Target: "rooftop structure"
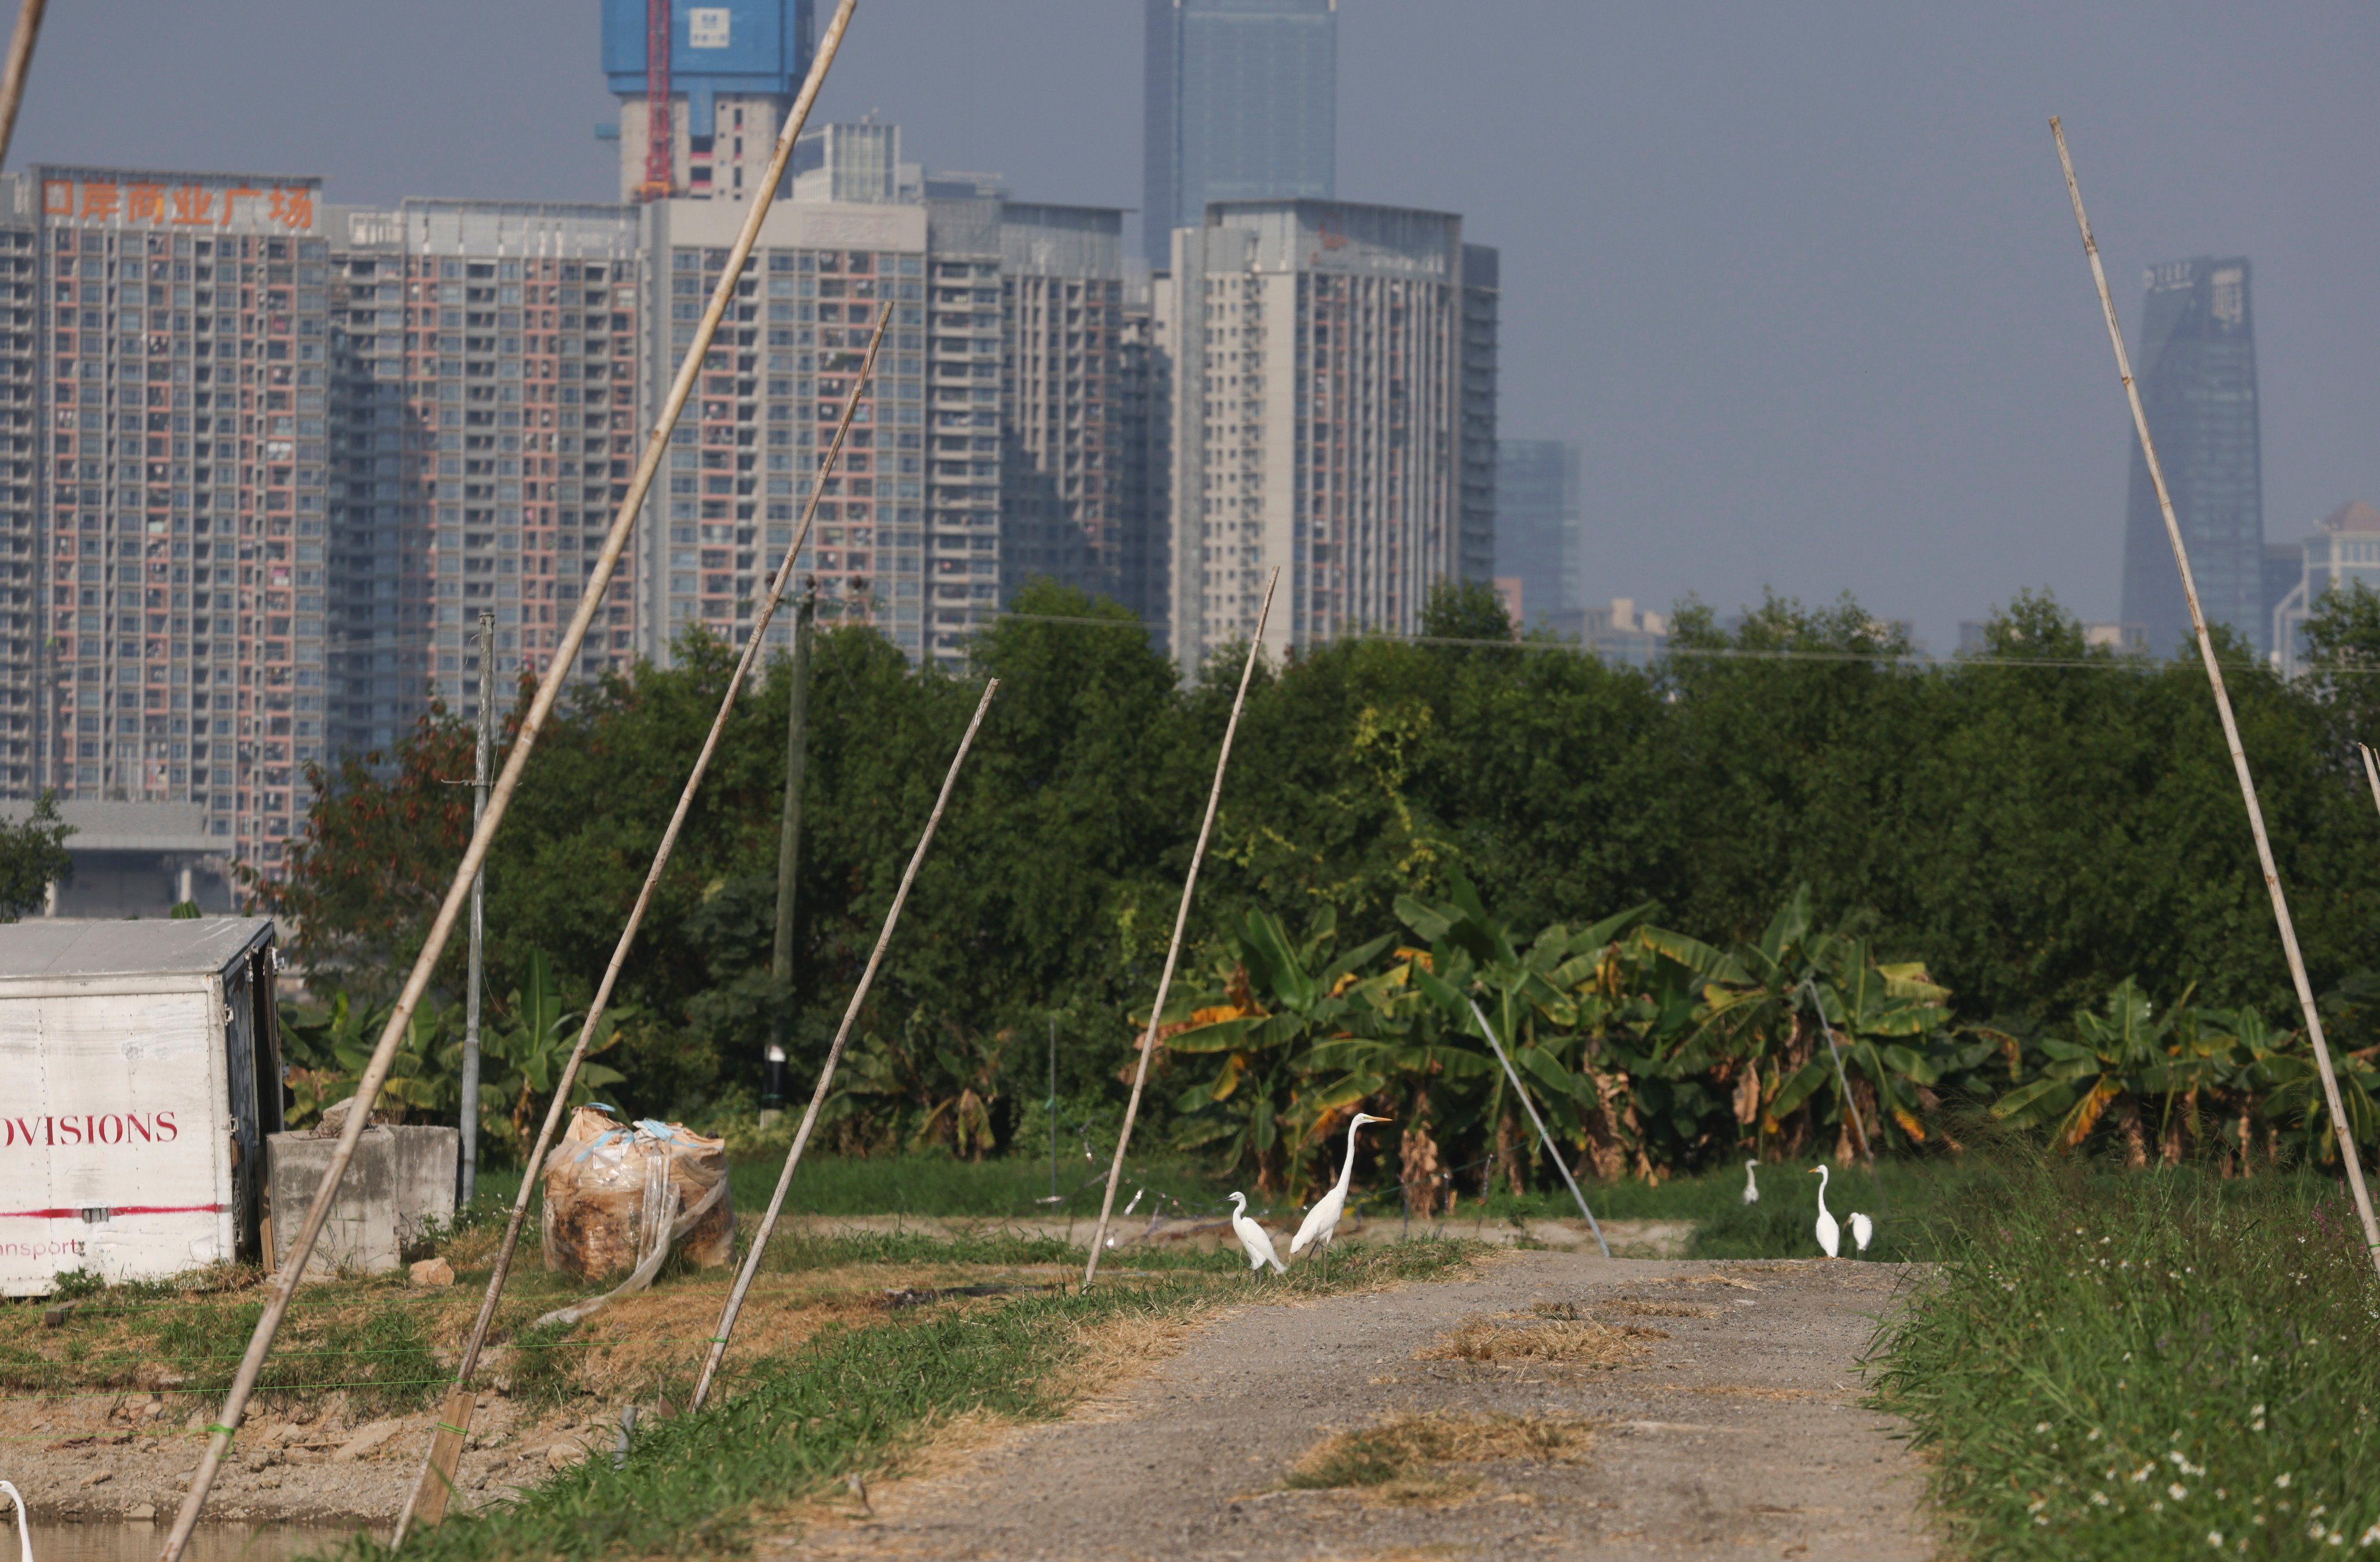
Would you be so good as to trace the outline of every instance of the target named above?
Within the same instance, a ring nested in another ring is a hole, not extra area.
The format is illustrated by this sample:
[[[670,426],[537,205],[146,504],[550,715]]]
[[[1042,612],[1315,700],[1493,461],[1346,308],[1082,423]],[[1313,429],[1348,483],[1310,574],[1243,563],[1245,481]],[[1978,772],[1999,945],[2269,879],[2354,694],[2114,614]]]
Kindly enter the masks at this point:
[[[602,0],[601,62],[610,90],[620,99],[621,200],[648,200],[673,198],[739,200],[758,186],[812,54],[812,0]]]
[[[2304,671],[2303,626],[2327,592],[2347,590],[2356,584],[2380,591],[2380,510],[2359,499],[2342,505],[2324,518],[2301,546],[2301,577],[2274,609],[2270,632],[2273,661],[2287,677]]]

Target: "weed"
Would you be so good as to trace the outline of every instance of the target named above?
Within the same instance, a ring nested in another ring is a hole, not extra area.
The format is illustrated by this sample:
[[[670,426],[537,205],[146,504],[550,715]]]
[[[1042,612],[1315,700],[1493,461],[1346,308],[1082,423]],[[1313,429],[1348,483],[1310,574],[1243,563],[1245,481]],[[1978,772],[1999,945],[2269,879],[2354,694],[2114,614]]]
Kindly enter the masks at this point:
[[[2010,1173],[1997,1198],[1974,1203],[1945,1233],[1952,1256],[1879,1338],[1880,1403],[1907,1416],[1936,1450],[1936,1497],[1975,1550],[2007,1557],[2275,1556],[2380,1543],[2380,1355],[2370,1349],[2380,1293],[2342,1197],[2313,1178],[2218,1182],[2184,1171],[2110,1177],[2073,1166]]]
[[[1303,1490],[1366,1489],[1391,1501],[1443,1500],[1476,1486],[1476,1477],[1437,1467],[1515,1460],[1547,1463],[1566,1461],[1582,1455],[1593,1436],[1593,1423],[1571,1419],[1435,1412],[1400,1415],[1367,1428],[1328,1435],[1306,1453],[1281,1483],[1286,1489]]]

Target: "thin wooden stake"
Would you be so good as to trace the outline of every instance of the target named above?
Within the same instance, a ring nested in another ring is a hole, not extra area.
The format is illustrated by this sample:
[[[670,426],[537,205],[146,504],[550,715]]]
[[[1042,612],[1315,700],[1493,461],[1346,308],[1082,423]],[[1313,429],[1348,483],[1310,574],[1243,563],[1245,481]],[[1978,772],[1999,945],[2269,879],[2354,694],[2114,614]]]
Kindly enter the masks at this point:
[[[522,776],[590,628],[718,326],[735,298],[741,275],[791,158],[792,151],[856,9],[856,0],[841,0],[744,221],[581,596],[541,678],[516,742],[356,1090],[355,1103],[276,1283],[272,1287],[161,1555],[161,1562],[179,1562],[245,1411],[394,1060]]]
[[[13,129],[20,109],[39,30],[45,11],[46,0],[23,0],[6,59],[5,70],[0,70],[0,163],[5,163],[6,154],[13,140]]]
[[[493,1265],[484,1297],[457,1363],[455,1387],[467,1386],[480,1355],[511,1267],[545,1156],[566,1114],[571,1089],[658,888],[739,696],[760,658],[765,635],[791,583],[827,480],[834,473],[863,391],[868,384],[893,308],[884,302],[860,369],[846,397],[833,439],[820,465],[800,522],[776,572],[667,826],[580,1028],[574,1048],[558,1078]],[[402,1544],[416,1507],[451,1483],[455,1468],[438,1464],[445,1446],[434,1437],[390,1544]]]
[[[1203,821],[1184,882],[1172,933],[1150,1018],[1141,1041],[1133,1085],[1103,1197],[1100,1217],[1093,1235],[1083,1282],[1086,1290],[1093,1282],[1104,1247],[1126,1155],[1144,1090],[1158,1031],[1178,961],[1196,881],[1210,838],[1236,731],[1262,643],[1262,637],[1280,573],[1277,565],[1269,575],[1221,745]]]
[[[2369,746],[2360,742],[2356,745],[2362,757],[2375,804],[2375,807],[2380,807],[2380,764],[2375,764],[2374,751]]]
[[[700,1410],[711,1387],[770,1237],[778,1219],[794,1174],[830,1090],[838,1064],[891,940],[914,881],[944,813],[959,774],[1000,683],[990,678],[949,768],[942,787],[909,861],[862,976],[848,1003],[809,1103],[790,1146],[770,1202],[724,1308],[690,1401],[690,1410]]]
[[[2248,762],[2195,585],[2185,544],[2138,392],[2095,241],[2090,227],[2059,119],[2052,115],[2050,126],[2130,407],[2175,558],[2198,644],[2242,797],[2291,978],[2299,999],[2352,1195],[2375,1271],[2380,1271],[2380,1222],[2376,1222],[2325,1035]]]
[[[1823,1003],[1813,977],[1805,976],[1804,986],[1829,1047],[1844,1107],[1851,1116],[1878,1202],[1878,1219],[1888,1217],[1886,1198],[1870,1140],[1848,1084],[1847,1073],[1836,1035],[1824,1013]]]

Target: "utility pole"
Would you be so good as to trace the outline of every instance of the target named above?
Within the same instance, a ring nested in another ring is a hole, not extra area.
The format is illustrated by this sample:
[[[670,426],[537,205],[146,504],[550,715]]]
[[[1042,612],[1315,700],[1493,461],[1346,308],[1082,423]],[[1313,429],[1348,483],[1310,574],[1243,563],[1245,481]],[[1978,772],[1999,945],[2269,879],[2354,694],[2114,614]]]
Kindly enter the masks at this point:
[[[465,1029],[460,1084],[460,1201],[467,1206],[474,1196],[478,1154],[478,1120],[480,1072],[480,1028],[483,966],[485,865],[473,879],[469,903],[469,934]],[[492,752],[494,711],[493,613],[483,609],[479,621],[480,687],[474,784],[473,819],[475,831],[486,809]]]
[[[1049,1147],[1051,1184],[1050,1201],[1054,1205],[1059,1196],[1057,1131],[1056,1060],[1057,1057],[1056,1019],[1053,1013],[1050,1020],[1049,1074]]]
[[[772,1011],[770,1041],[766,1051],[760,1120],[763,1127],[774,1121],[783,1110],[787,1056],[784,1042],[785,1004],[790,991],[801,817],[806,764],[806,727],[810,635],[816,609],[815,584],[808,584],[797,601],[791,658],[785,783],[782,817],[772,968],[780,997]]]

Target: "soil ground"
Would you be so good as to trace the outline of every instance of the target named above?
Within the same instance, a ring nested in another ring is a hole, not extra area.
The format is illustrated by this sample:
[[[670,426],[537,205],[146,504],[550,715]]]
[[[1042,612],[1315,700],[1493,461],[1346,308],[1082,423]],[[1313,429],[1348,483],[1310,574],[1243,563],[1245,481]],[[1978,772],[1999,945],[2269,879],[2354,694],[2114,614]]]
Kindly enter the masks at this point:
[[[958,1559],[1281,1558],[1512,1556],[1607,1558],[1757,1556],[1897,1562],[1934,1556],[1921,1508],[1922,1471],[1891,1418],[1863,1408],[1858,1359],[1911,1270],[1861,1262],[1706,1263],[1613,1260],[1569,1253],[1522,1252],[1487,1260],[1469,1277],[1234,1312],[1193,1333],[1176,1356],[1060,1422],[983,1433],[970,1452],[928,1447],[911,1478],[885,1483],[773,1548],[771,1562],[954,1562]],[[1282,1484],[1324,1439],[1416,1414],[1475,1418],[1468,1424],[1569,1429],[1571,1446],[1555,1458],[1443,1461],[1391,1484],[1295,1491]],[[1418,1355],[1465,1326],[1528,1329],[1551,1314],[1641,1331],[1605,1362],[1429,1359]]]
[[[1424,1239],[1447,1239],[1508,1246],[1596,1250],[1587,1222],[1573,1218],[1461,1219],[1407,1224],[1394,1218],[1370,1218],[1351,1213],[1338,1228],[1335,1241],[1368,1245]],[[806,1236],[827,1237],[866,1232],[920,1231],[947,1236],[1000,1235],[1051,1239],[1087,1249],[1096,1229],[1096,1217],[1073,1219],[873,1215],[789,1217],[781,1229]],[[1205,1251],[1238,1246],[1226,1218],[1142,1217],[1111,1219],[1109,1241],[1119,1254],[1135,1247],[1191,1247]],[[1682,1255],[1696,1229],[1694,1220],[1602,1220],[1600,1229],[1614,1257],[1661,1258]],[[1294,1229],[1294,1211],[1273,1223]]]

